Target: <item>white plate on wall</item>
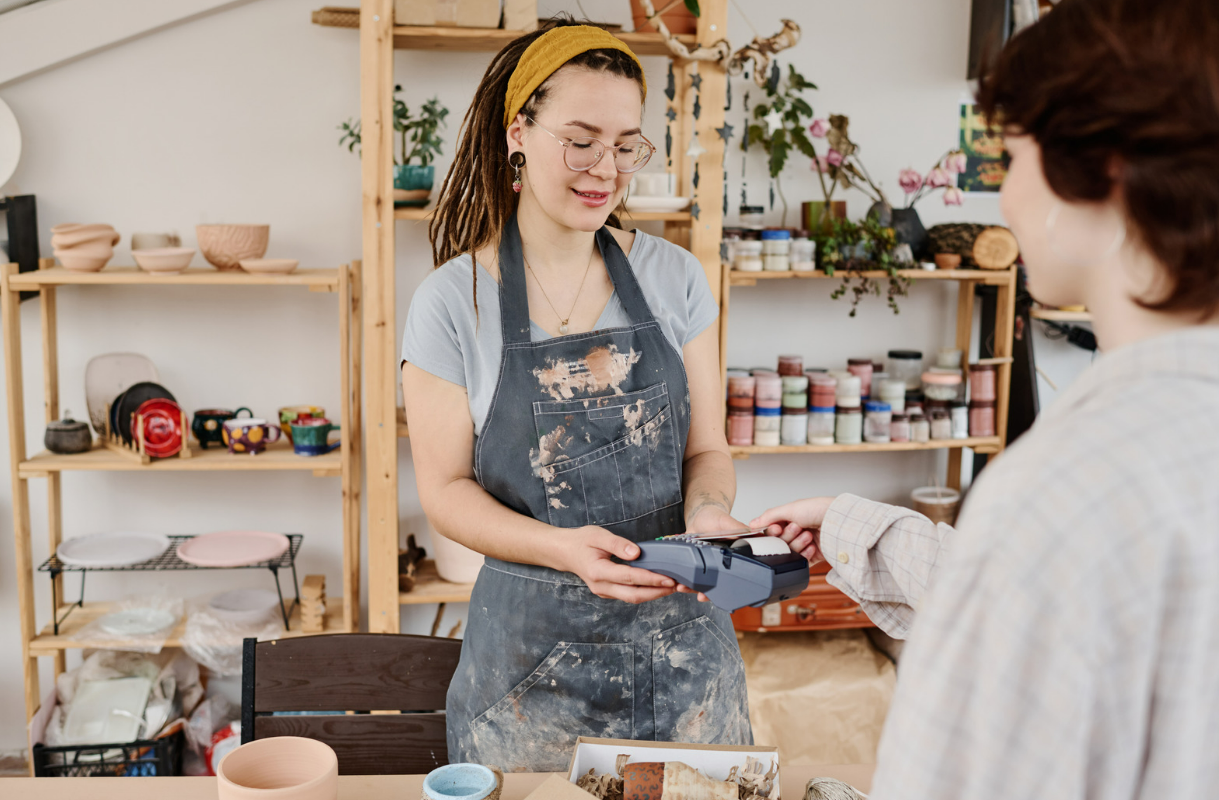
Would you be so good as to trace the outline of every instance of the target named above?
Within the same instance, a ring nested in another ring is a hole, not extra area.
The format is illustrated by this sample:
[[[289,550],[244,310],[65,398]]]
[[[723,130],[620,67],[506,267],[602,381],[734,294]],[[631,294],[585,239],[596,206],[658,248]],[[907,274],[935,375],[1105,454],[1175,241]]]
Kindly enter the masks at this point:
[[[55,553],[62,563],[72,566],[102,568],[128,566],[141,563],[161,555],[168,549],[170,542],[166,536],[154,533],[106,532],[69,539],[61,543]]]
[[[685,210],[690,205],[690,197],[662,197],[632,196],[627,199],[625,204],[628,211],[673,213]]]
[[[117,396],[135,384],[143,382],[160,383],[160,376],[154,364],[144,355],[133,353],[109,353],[93,357],[87,364],[85,374],[85,386],[86,400],[90,421],[96,433],[102,436],[108,423],[106,408]]]

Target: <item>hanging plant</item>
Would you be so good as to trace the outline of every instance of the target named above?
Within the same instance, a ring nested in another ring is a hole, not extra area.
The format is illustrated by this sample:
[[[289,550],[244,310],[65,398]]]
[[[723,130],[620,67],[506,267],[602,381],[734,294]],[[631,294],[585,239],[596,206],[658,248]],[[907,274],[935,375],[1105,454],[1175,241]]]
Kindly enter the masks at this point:
[[[826,274],[832,277],[840,270],[844,272],[843,282],[831,295],[832,299],[840,299],[850,292],[852,296],[849,317],[855,317],[861,300],[867,295],[882,296],[881,281],[864,274],[871,271],[887,272],[887,286],[885,293],[888,305],[895,315],[901,313],[897,298],[907,296],[911,280],[900,275],[898,262],[893,258],[893,251],[897,244],[895,231],[871,217],[858,223],[836,219],[830,221],[830,233],[821,240],[821,258]]]
[[[787,226],[788,204],[782,189],[781,175],[793,148],[815,160],[816,152],[806,132],[808,122],[813,116],[813,109],[802,96],[804,92],[818,87],[805,78],[791,64],[785,81],[778,78],[779,71],[776,64],[775,73],[766,85],[767,99],[753,108],[754,122],[750,123],[741,145],[743,151],[754,145],[760,146],[768,155],[768,171],[775,183],[783,206],[783,225]]]

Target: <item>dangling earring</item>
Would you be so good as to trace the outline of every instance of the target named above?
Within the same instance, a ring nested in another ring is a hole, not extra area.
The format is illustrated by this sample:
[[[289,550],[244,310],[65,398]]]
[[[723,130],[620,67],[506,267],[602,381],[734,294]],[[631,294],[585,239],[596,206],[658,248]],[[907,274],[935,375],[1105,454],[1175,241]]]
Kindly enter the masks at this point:
[[[515,178],[512,184],[512,188],[515,193],[520,193],[522,189],[522,182],[520,173],[520,169],[525,163],[525,157],[522,151],[517,151],[510,155],[509,159],[509,163],[515,171]]]

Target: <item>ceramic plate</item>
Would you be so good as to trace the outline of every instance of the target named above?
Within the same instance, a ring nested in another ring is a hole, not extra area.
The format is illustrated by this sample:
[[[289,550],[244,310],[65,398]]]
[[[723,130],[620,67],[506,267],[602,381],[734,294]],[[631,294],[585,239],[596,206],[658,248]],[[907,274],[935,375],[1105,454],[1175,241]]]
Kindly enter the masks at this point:
[[[62,563],[73,566],[102,568],[127,566],[141,563],[161,555],[170,545],[169,539],[163,535],[152,533],[106,532],[66,540],[57,547],[56,555]]]
[[[271,618],[279,609],[280,603],[278,593],[263,589],[238,589],[217,594],[208,601],[208,611],[218,618],[231,622],[242,624],[258,623]]]
[[[113,402],[123,391],[140,382],[159,382],[160,376],[154,364],[145,356],[133,353],[110,353],[96,356],[89,361],[85,373],[85,394],[91,424],[98,435],[103,435],[106,422],[106,405]]]
[[[246,272],[258,274],[284,274],[293,272],[298,266],[298,260],[292,259],[244,259],[239,262],[240,267]]]
[[[645,212],[678,212],[686,209],[690,203],[690,197],[659,197],[631,196],[626,201],[626,207],[628,211]]]
[[[176,402],[162,398],[155,398],[146,401],[140,405],[136,411],[136,415],[143,415],[145,451],[154,458],[163,458],[178,454],[183,446],[182,411]]]
[[[289,538],[280,533],[256,531],[225,531],[194,536],[178,546],[177,554],[184,562],[203,567],[239,567],[262,563],[282,556],[290,546]]]
[[[174,396],[160,384],[153,382],[141,382],[127,389],[118,400],[115,420],[117,431],[124,442],[128,444],[133,442],[133,434],[131,428],[136,410],[147,401],[154,399],[163,399],[175,401]]]
[[[15,116],[7,104],[0,100],[0,188],[6,184],[15,171],[21,155],[22,146],[20,129]]]
[[[151,635],[168,628],[176,622],[176,617],[167,610],[154,608],[138,608],[108,614],[98,619],[98,623],[104,631],[118,637]]]

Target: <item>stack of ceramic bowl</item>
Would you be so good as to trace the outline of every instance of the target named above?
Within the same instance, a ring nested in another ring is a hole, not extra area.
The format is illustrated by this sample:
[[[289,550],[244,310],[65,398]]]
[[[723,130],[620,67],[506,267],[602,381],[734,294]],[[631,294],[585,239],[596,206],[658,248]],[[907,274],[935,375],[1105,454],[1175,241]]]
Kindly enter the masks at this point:
[[[113,256],[113,247],[120,239],[120,234],[109,224],[81,224],[69,223],[52,227],[52,242],[55,255],[66,269],[75,271],[92,272],[101,270]]]

